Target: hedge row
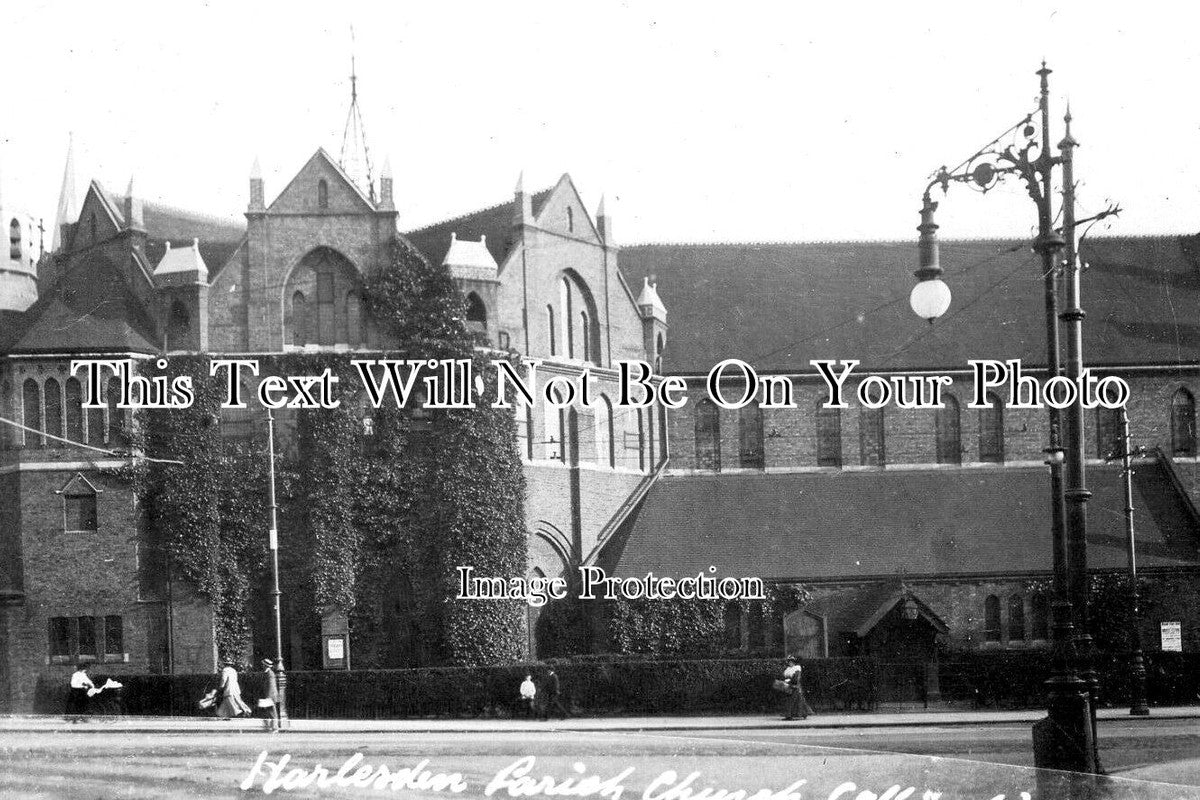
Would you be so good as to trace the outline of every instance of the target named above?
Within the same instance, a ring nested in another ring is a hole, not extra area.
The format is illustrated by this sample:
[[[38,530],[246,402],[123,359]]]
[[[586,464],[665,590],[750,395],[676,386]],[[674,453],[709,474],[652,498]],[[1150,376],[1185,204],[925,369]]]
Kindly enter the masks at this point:
[[[780,709],[783,697],[772,690],[772,682],[782,671],[779,659],[666,661],[589,659],[556,664],[565,700],[580,713],[647,715],[703,713],[766,713]],[[300,671],[288,673],[288,709],[293,718],[371,718],[512,716],[518,713],[518,685],[530,672],[541,688],[547,666],[519,664],[499,667],[353,671]],[[1042,652],[957,655],[938,664],[942,700],[983,707],[1037,708],[1044,704],[1044,682],[1051,672],[1048,656]],[[808,701],[817,711],[872,710],[882,702],[924,700],[924,663],[881,663],[868,658],[805,660],[804,683]],[[122,675],[121,707],[125,714],[198,715],[197,700],[218,682],[214,675]],[[1156,653],[1146,656],[1150,703],[1164,705],[1195,702],[1200,689],[1200,654]],[[1102,706],[1128,704],[1128,661],[1116,656],[1099,664]],[[40,686],[38,708],[45,712],[60,712],[65,693],[58,684]],[[243,697],[249,701],[257,696],[263,679],[259,673],[242,674]]]

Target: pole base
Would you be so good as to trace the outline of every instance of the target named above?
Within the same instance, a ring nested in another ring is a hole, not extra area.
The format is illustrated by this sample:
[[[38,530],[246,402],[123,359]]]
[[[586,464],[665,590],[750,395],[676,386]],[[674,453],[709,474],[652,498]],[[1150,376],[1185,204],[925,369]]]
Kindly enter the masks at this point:
[[[1095,745],[1087,683],[1076,677],[1056,677],[1048,681],[1050,693],[1046,718],[1034,724],[1033,731],[1034,761],[1038,769],[1090,774],[1096,773]]]

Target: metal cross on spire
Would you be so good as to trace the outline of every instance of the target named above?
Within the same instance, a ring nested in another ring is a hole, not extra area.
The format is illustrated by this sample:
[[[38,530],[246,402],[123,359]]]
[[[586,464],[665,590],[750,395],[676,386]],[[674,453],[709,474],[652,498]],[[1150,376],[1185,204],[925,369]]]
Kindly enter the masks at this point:
[[[372,169],[363,121],[357,98],[357,82],[354,49],[354,33],[351,25],[351,102],[344,128],[342,145],[339,157],[339,165],[353,181],[366,191],[373,203],[375,199]]]

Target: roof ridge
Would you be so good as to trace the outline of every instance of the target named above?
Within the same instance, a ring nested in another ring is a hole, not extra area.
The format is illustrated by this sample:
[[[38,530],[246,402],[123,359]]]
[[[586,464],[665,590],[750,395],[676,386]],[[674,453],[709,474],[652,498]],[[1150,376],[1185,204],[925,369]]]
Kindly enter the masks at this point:
[[[157,200],[143,199],[143,209],[149,208],[158,211],[179,213],[205,221],[244,227],[244,221],[235,216],[226,217],[204,211],[199,211]],[[121,200],[127,199],[122,195]]]
[[[489,206],[477,209],[425,225],[419,228],[412,229],[404,232],[406,236],[422,233],[428,230],[481,214],[495,210],[512,203],[512,199],[508,199]],[[529,194],[531,198],[552,192],[556,185]]]
[[[727,240],[653,241],[622,244],[621,250],[639,247],[724,246],[740,246],[844,244],[916,245],[917,237],[911,239],[873,239],[869,238],[859,239],[761,240]],[[1200,233],[1162,232],[1164,233],[1151,233],[1111,234],[1089,236],[1087,241],[1164,240],[1198,236]],[[1012,243],[1028,240],[1023,237],[947,237],[939,236],[939,243]]]

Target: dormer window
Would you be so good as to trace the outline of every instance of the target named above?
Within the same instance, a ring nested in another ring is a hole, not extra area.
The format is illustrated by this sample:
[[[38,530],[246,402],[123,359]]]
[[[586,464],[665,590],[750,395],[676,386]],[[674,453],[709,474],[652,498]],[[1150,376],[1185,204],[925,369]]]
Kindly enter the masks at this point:
[[[321,179],[318,183],[317,191],[318,197],[318,207],[321,209],[328,209],[328,185],[325,179]]]
[[[21,238],[21,227],[19,222],[16,218],[12,218],[10,225],[10,259],[14,260],[18,260],[22,257]]]

